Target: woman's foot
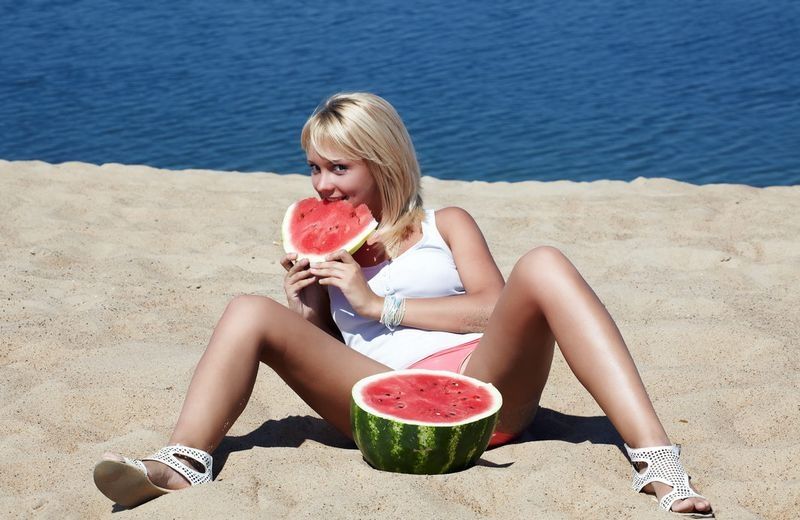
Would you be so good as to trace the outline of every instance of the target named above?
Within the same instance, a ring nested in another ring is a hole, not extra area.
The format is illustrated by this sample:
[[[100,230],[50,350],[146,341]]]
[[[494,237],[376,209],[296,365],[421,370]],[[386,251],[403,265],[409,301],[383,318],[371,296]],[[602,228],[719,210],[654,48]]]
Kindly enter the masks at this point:
[[[700,517],[713,517],[713,511],[709,500],[699,494],[690,482],[690,478],[680,462],[680,446],[671,444],[636,449],[630,448],[626,443],[625,447],[633,466],[633,490],[655,494],[661,507],[675,513],[693,515]]]
[[[174,490],[182,489],[190,486],[189,481],[175,470],[163,463],[146,459],[143,463],[147,469],[147,476],[152,483],[157,486],[165,489]],[[102,460],[113,461],[124,463],[125,458],[112,452],[107,452],[102,455]],[[176,457],[189,468],[194,469],[192,465],[186,460],[182,458]]]
[[[163,448],[144,460],[130,459],[109,452],[105,453],[101,461],[94,467],[94,481],[100,491],[111,500],[126,507],[133,507],[162,495],[187,487],[212,481],[212,457],[206,452],[185,446],[175,445]]]
[[[677,500],[672,504],[671,511],[678,513],[690,513],[694,512],[703,514],[707,514],[712,512],[711,502],[706,498],[692,497],[681,500]],[[667,494],[672,491],[673,487],[659,482],[654,482],[644,487],[642,491],[655,494],[658,500]],[[699,493],[693,486],[690,486],[694,492]]]

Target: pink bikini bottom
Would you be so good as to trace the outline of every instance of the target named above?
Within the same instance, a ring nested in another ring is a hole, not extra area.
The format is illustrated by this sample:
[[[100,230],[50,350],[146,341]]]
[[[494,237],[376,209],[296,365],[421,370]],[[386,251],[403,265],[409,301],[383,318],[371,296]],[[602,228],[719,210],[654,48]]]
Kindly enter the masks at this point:
[[[437,370],[445,370],[462,374],[471,355],[480,342],[480,338],[468,342],[454,346],[433,354],[422,359],[409,366],[408,368],[419,368]],[[515,439],[517,435],[495,431],[492,435],[488,447],[491,448],[506,444]]]
[[[478,345],[480,338],[437,352],[422,359],[409,366],[408,368],[420,368],[436,370],[444,370],[459,373],[463,373],[467,362],[472,353]]]

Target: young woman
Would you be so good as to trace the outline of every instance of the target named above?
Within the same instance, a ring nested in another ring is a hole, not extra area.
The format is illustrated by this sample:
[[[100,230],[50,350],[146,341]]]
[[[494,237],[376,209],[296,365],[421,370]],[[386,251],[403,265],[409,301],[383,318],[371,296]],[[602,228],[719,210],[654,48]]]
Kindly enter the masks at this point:
[[[349,399],[352,385],[364,376],[405,367],[439,368],[455,371],[495,384],[505,400],[493,445],[510,441],[533,420],[551,365],[556,340],[576,378],[587,388],[619,432],[641,474],[634,470],[634,489],[654,492],[661,500],[661,506],[674,512],[711,513],[710,502],[694,492],[679,459],[679,449],[671,444],[653,408],[624,340],[601,302],[567,258],[555,248],[539,247],[522,256],[505,283],[477,225],[467,211],[454,207],[425,211],[420,194],[420,172],[410,137],[394,108],[382,98],[364,93],[334,95],[318,108],[303,128],[301,140],[309,161],[312,186],[321,199],[365,203],[381,225],[371,239],[352,256],[343,250],[313,264],[290,253],[280,261],[287,272],[284,285],[289,307],[259,296],[238,296],[227,306],[196,369],[168,446],[143,461],[108,454],[95,466],[95,483],[105,495],[124,506],[133,506],[170,491],[211,480],[211,455],[248,402],[260,362],[269,365],[299,396],[342,433],[349,436]]]

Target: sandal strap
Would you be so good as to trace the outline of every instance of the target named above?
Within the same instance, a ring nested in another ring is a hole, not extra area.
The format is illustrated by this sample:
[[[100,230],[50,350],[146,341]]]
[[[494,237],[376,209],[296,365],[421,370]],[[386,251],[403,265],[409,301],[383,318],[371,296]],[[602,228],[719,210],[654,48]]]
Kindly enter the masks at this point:
[[[174,445],[162,448],[154,454],[141,460],[158,461],[170,467],[187,479],[192,486],[200,484],[207,483],[212,481],[212,471],[213,459],[209,454],[201,450],[180,445]],[[177,454],[190,459],[199,463],[203,466],[204,472],[199,472],[183,463],[176,456]]]
[[[634,449],[625,444],[625,448],[633,466],[633,489],[638,492],[646,485],[653,482],[659,482],[673,487],[672,491],[662,497],[659,503],[662,508],[669,511],[673,503],[677,500],[695,497],[706,498],[692,490],[689,484],[690,479],[680,461],[680,445],[659,446]],[[647,467],[640,473],[634,463],[646,463]]]
[[[147,476],[148,472],[146,467],[141,460],[135,459],[131,459],[123,456],[124,463],[130,465],[134,466]]]

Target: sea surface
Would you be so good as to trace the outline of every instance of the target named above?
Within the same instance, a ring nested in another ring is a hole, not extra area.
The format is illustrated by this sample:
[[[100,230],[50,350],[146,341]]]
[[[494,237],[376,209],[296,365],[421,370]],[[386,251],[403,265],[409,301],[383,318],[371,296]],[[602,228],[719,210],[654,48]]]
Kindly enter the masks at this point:
[[[800,2],[789,0],[524,1],[520,0],[359,1],[307,0],[243,1],[0,0],[0,159],[142,164],[174,169],[195,168],[248,171],[307,172],[298,136],[305,120],[325,97],[338,91],[369,90],[385,97],[401,112],[415,142],[424,174],[442,178],[489,181],[631,179],[638,177],[666,177],[694,183],[741,183],[756,186],[800,184]]]

